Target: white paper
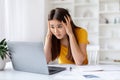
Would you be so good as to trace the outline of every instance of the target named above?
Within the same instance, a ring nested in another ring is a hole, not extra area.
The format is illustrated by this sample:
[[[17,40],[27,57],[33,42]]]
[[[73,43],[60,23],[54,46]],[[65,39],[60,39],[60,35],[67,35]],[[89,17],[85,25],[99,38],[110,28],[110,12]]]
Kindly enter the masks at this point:
[[[75,69],[73,70],[76,71],[84,72],[89,71],[100,71],[104,69],[100,66],[96,65],[91,66],[93,65],[88,65],[86,66],[82,66],[78,67]]]

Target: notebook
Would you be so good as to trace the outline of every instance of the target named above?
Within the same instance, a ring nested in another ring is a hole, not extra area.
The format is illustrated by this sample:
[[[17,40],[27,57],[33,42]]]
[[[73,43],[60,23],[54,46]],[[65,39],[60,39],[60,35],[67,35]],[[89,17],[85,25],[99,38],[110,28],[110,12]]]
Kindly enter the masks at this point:
[[[37,73],[50,75],[53,74],[63,71],[67,68],[63,67],[55,66],[48,66],[46,60],[44,53],[43,47],[43,43],[41,42],[18,42],[10,41],[8,42],[7,43],[8,47],[10,55],[11,55],[11,59],[13,67],[15,70],[28,72]]]

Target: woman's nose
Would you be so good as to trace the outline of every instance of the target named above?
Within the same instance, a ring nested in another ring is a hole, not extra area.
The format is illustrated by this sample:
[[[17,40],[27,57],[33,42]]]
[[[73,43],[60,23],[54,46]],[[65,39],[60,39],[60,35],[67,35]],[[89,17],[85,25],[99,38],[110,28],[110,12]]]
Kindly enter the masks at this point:
[[[57,27],[56,29],[55,27],[55,33],[59,32],[58,31]]]

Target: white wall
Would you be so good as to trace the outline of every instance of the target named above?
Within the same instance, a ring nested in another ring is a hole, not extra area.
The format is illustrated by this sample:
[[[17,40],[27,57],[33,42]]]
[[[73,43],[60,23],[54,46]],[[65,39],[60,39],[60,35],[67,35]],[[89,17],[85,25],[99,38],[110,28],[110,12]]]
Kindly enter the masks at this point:
[[[4,16],[0,14],[0,16],[4,17],[5,20],[3,21],[5,22],[3,26],[4,26],[4,28],[3,31],[6,33],[1,32],[1,28],[3,28],[3,27],[0,27],[0,35],[1,33],[0,37],[4,36],[8,39],[6,40],[17,41],[42,41],[44,40],[45,30],[45,20],[46,22],[45,18],[46,14],[45,13],[45,1],[47,0],[0,0],[0,1],[4,1],[3,7],[4,5],[5,7],[6,8],[2,10],[5,10],[5,16]],[[1,18],[0,21],[1,22]],[[0,24],[1,26],[1,23]]]
[[[4,26],[4,0],[0,0],[0,40],[4,38],[5,36],[5,34],[4,31],[5,33],[4,29],[5,31]]]

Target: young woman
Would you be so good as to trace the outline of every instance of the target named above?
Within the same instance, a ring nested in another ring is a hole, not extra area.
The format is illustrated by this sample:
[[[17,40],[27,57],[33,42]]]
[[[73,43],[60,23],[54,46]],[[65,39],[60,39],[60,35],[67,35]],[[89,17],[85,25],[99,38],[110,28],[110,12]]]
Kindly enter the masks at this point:
[[[84,65],[88,63],[86,48],[88,43],[88,38],[86,30],[80,27],[76,26],[73,22],[71,17],[69,13],[66,9],[62,8],[56,8],[52,10],[51,10],[49,15],[48,16],[48,30],[45,41],[44,50],[47,61],[48,64],[51,61],[56,60],[54,59],[58,58],[58,63],[63,64],[69,64]]]

